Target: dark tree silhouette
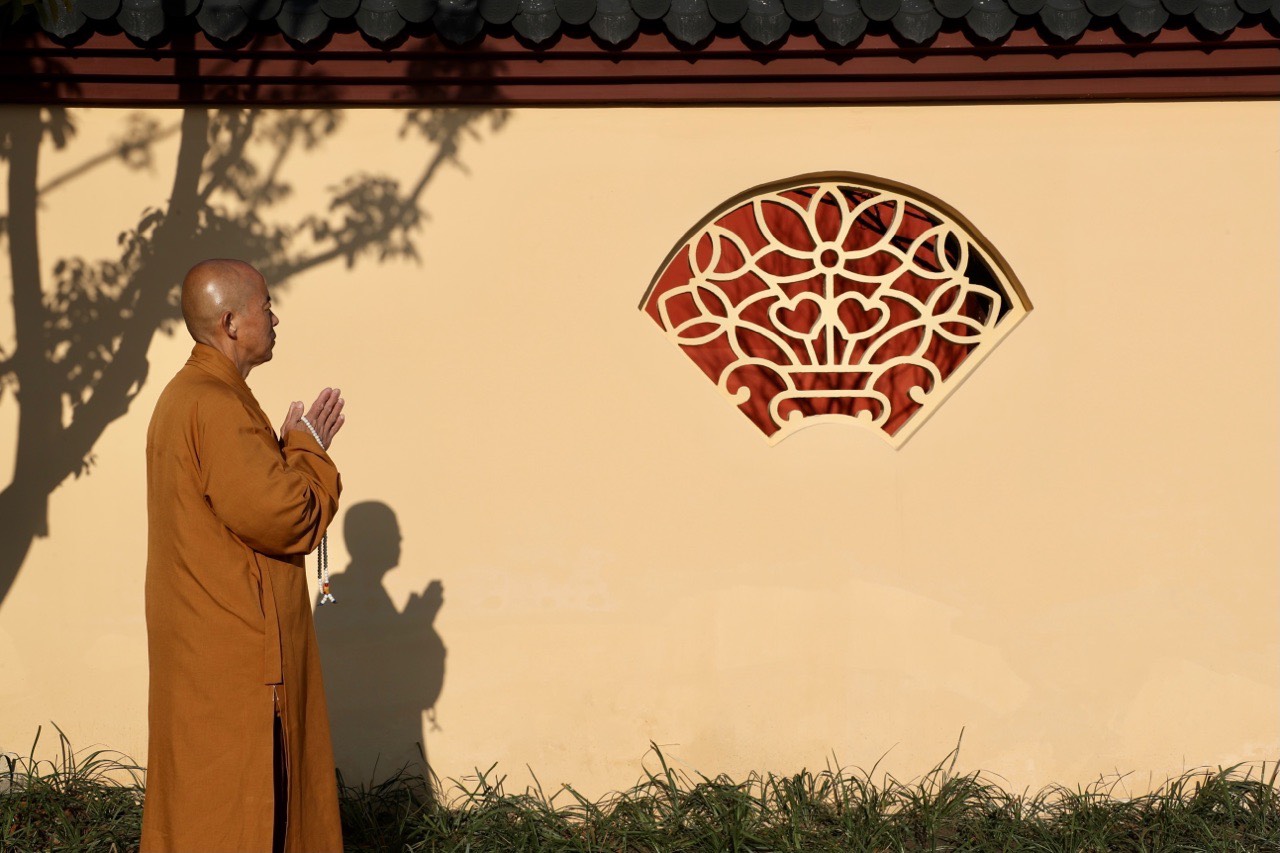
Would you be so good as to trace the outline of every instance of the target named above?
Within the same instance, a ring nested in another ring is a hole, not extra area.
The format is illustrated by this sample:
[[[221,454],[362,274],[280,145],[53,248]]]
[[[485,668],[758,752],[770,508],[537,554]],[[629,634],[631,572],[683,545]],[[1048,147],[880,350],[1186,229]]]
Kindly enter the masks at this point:
[[[94,464],[93,448],[107,426],[126,413],[148,377],[147,352],[156,333],[172,334],[181,325],[177,286],[189,265],[204,257],[239,257],[257,265],[274,288],[284,287],[300,272],[340,260],[348,266],[367,260],[418,259],[413,234],[426,213],[421,197],[440,166],[456,160],[464,140],[479,137],[475,125],[483,120],[496,130],[505,119],[504,110],[410,110],[400,134],[421,135],[431,153],[415,182],[407,187],[387,176],[357,172],[335,181],[327,210],[282,222],[277,207],[293,189],[282,176],[285,165],[321,143],[341,125],[343,113],[326,109],[185,109],[172,128],[135,115],[118,144],[38,186],[40,152],[45,146],[66,147],[75,133],[73,116],[58,108],[13,108],[0,111],[0,158],[8,162],[7,212],[0,213],[0,248],[8,248],[15,338],[11,352],[0,348],[0,406],[18,405],[17,445],[12,479],[0,494],[0,604],[5,599],[36,537],[48,535],[48,497],[68,477],[86,475]],[[113,161],[138,169],[150,164],[155,143],[176,132],[180,145],[168,200],[141,212],[135,223],[118,235],[119,255],[107,259],[63,258],[53,265],[53,281],[46,281],[39,246],[39,214],[51,192],[89,170]]]

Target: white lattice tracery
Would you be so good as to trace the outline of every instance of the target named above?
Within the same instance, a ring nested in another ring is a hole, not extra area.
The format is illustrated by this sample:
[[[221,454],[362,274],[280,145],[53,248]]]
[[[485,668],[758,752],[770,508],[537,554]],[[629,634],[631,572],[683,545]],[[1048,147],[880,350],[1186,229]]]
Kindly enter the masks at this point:
[[[852,418],[878,428],[891,443],[900,445],[987,352],[1031,308],[1015,279],[983,239],[939,202],[907,188],[851,175],[777,185],[715,212],[678,247],[656,278],[642,306],[664,330],[774,442],[812,422]]]

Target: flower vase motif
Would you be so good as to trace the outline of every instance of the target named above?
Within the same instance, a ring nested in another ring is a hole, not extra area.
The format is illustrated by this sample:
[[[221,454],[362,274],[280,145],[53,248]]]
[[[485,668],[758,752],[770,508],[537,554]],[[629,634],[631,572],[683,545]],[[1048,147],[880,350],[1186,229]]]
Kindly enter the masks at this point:
[[[1022,288],[995,249],[947,205],[909,187],[860,175],[826,175],[773,184],[727,203],[707,217],[674,250],[656,276],[640,306],[773,444],[804,426],[843,420],[872,427],[898,447],[1031,308]]]

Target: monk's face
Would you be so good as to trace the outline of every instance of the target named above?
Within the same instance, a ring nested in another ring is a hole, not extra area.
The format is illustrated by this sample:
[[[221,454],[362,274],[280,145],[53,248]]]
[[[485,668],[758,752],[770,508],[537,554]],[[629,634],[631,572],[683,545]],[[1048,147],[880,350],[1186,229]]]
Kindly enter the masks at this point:
[[[250,366],[255,366],[271,360],[276,336],[274,329],[279,321],[272,309],[271,300],[264,280],[260,273],[250,267],[245,267],[243,285],[245,297],[242,305],[235,313],[236,335],[235,341],[239,357],[238,362]]]

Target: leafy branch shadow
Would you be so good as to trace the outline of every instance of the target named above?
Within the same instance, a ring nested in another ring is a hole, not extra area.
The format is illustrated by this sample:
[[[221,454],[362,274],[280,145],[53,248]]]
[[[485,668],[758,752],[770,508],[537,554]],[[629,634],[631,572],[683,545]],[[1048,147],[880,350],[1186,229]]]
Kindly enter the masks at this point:
[[[297,275],[324,265],[421,261],[414,237],[428,214],[423,195],[442,167],[461,164],[462,149],[501,129],[508,115],[504,109],[446,108],[407,110],[399,136],[420,138],[430,153],[412,183],[369,172],[353,172],[332,183],[326,209],[290,219],[281,208],[293,192],[286,167],[314,151],[341,128],[346,114],[333,109],[187,108],[171,126],[143,114],[129,117],[115,145],[38,184],[41,151],[73,144],[76,116],[63,108],[0,109],[0,160],[8,162],[7,207],[0,215],[0,248],[8,248],[12,295],[14,339],[11,348],[0,347],[0,406],[17,406],[17,438],[12,479],[0,494],[0,604],[11,589],[35,538],[49,535],[49,498],[64,480],[89,474],[95,463],[94,447],[108,425],[125,415],[148,379],[147,352],[156,334],[173,335],[181,324],[178,283],[193,261],[208,257],[238,257],[256,265],[276,288],[287,288]],[[178,153],[167,203],[144,210],[117,238],[118,251],[109,258],[59,258],[48,277],[40,256],[40,214],[62,188],[101,166],[119,163],[132,170],[153,168],[158,144],[177,135]]]

